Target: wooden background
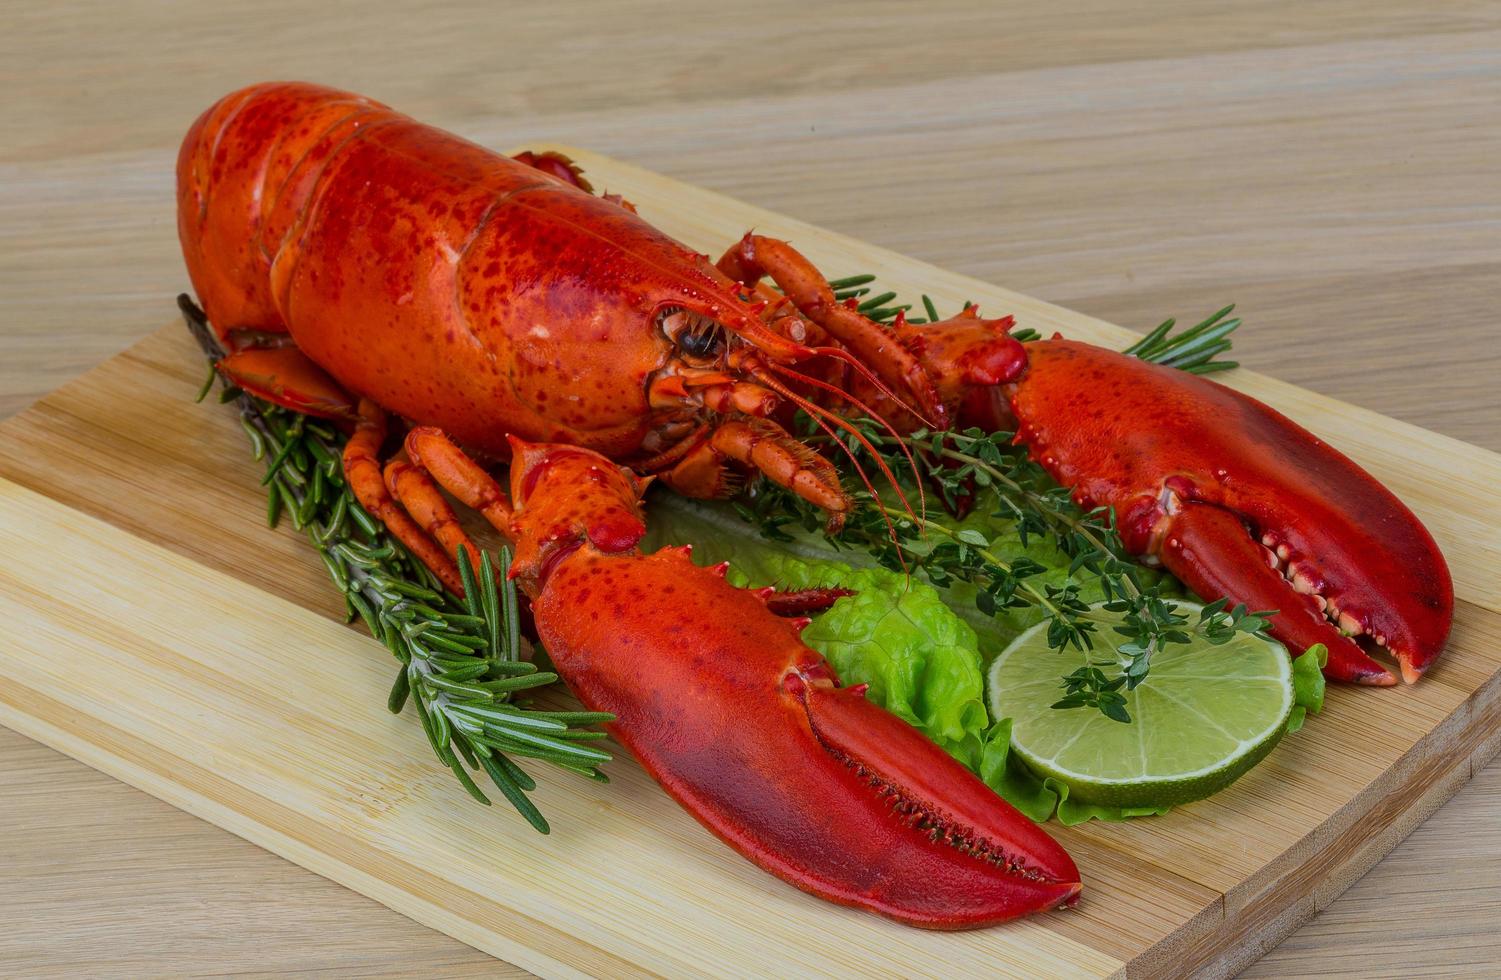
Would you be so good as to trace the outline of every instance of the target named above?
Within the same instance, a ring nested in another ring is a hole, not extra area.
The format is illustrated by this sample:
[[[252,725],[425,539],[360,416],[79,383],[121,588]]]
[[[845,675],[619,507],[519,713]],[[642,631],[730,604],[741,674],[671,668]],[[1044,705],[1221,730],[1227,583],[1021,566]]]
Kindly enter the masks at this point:
[[[787,3],[695,13],[671,4],[374,4],[269,2],[231,7],[143,2],[32,4],[3,0],[0,16],[0,414],[6,414],[162,324],[185,281],[176,247],[171,200],[171,158],[190,119],[226,90],[260,78],[301,77],[353,88],[492,145],[562,139],[1124,325],[1146,328],[1168,313],[1194,318],[1234,299],[1248,322],[1237,342],[1242,361],[1265,372],[1492,449],[1501,449],[1497,308],[1501,293],[1501,7],[1494,3],[1293,2],[1176,4],[1164,12],[1116,0],[1044,5]],[[0,729],[0,961],[6,971],[504,973],[505,966],[42,747]],[[1494,764],[1342,898],[1251,969],[1251,975],[1476,972],[1501,965],[1501,770]]]

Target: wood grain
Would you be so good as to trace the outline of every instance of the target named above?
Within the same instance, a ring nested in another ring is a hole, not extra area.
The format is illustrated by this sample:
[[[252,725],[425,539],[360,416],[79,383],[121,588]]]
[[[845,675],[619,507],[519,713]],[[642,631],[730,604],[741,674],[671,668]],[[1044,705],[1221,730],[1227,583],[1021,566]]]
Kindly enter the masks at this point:
[[[526,975],[401,916],[390,913],[356,893],[310,873],[210,824],[9,730],[0,730],[0,792],[13,818],[30,817],[17,831],[0,839],[0,917],[19,926],[0,933],[0,960],[9,976],[202,975],[223,973],[227,965],[250,967],[249,955],[234,952],[243,943],[261,938],[253,969],[264,974],[354,973],[364,977],[408,976],[413,961],[441,976],[519,976]]]
[[[1191,317],[1236,298],[1250,321],[1237,345],[1243,360],[1285,379],[1487,447],[1501,449],[1501,398],[1493,316],[1501,291],[1497,7],[1491,3],[1318,2],[1142,8],[1110,1],[1055,7],[928,5],[916,16],[895,5],[767,5],[755,15],[674,10],[667,33],[662,12],[600,3],[554,8],[455,5],[442,17],[411,5],[375,4],[353,23],[346,5],[261,4],[233,9],[136,3],[6,4],[0,70],[11,97],[0,104],[0,413],[16,408],[157,327],[169,295],[185,286],[171,226],[170,159],[185,123],[223,90],[262,77],[307,77],[352,86],[496,146],[536,137],[585,144],[982,278],[1139,328],[1173,311]],[[118,957],[148,973],[317,966],[363,972],[385,948],[394,970],[484,968],[472,953],[123,787],[96,800],[96,822],[62,821],[42,797],[7,782],[0,811],[0,907],[49,913],[7,916],[0,961],[67,972]],[[1501,902],[1501,786],[1493,766],[1340,901],[1252,971],[1318,974],[1495,969],[1501,950],[1493,925]],[[0,732],[0,769],[68,788],[106,785],[92,771]],[[43,851],[66,861],[62,876],[11,874]],[[161,867],[122,879],[110,871],[131,854]],[[278,960],[267,956],[291,921],[306,923]],[[299,914],[284,914],[272,900],[296,880]],[[225,876],[199,886],[200,869],[224,865]],[[212,498],[193,521],[213,521]]]
[[[722,972],[753,960],[772,975],[839,975],[851,969],[893,974],[927,962],[961,974],[1107,976],[1123,964],[1035,920],[958,936],[909,928],[808,898],[760,871],[714,841],[634,764],[612,764],[610,785],[541,773],[535,799],[556,826],[542,838],[474,806],[448,772],[432,765],[407,720],[384,710],[391,671],[381,645],[334,620],[319,616],[14,484],[0,482],[0,536],[9,559],[0,574],[0,617],[27,625],[26,635],[3,659],[0,717],[6,724],[498,957],[547,975],[678,975]],[[131,570],[128,576],[78,583],[76,569],[94,564]],[[338,670],[308,668],[307,651],[328,657]]]

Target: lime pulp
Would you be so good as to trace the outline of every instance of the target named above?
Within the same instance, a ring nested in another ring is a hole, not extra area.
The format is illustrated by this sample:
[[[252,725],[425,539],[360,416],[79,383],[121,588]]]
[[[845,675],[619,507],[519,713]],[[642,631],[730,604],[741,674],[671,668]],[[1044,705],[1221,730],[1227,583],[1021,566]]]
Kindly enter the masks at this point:
[[[1120,723],[1091,708],[1055,709],[1050,706],[1063,696],[1060,678],[1086,663],[1084,652],[1048,648],[1045,622],[1021,634],[995,659],[988,674],[987,695],[994,718],[1012,718],[1012,751],[1041,778],[1051,777],[1067,785],[1074,800],[1112,807],[1166,807],[1201,799],[1223,789],[1266,756],[1284,733],[1295,700],[1288,652],[1277,642],[1241,633],[1218,647],[1192,632],[1190,644],[1170,643],[1153,655],[1149,676],[1134,690],[1122,692],[1132,722]],[[1093,613],[1106,621],[1097,634],[1095,660],[1108,648],[1114,614],[1098,609]],[[1180,601],[1174,605],[1194,625],[1202,606]]]

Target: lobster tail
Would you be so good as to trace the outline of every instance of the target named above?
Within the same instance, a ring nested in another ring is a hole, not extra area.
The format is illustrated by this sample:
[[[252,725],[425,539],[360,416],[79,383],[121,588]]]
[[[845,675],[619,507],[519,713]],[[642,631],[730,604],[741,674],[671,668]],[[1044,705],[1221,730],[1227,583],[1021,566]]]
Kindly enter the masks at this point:
[[[182,145],[177,164],[178,227],[188,272],[201,306],[223,340],[233,330],[285,332],[288,328],[271,292],[271,268],[282,239],[305,210],[317,187],[317,179],[332,153],[360,130],[395,113],[379,103],[352,94],[305,83],[264,83],[233,92],[206,110],[190,129]]]

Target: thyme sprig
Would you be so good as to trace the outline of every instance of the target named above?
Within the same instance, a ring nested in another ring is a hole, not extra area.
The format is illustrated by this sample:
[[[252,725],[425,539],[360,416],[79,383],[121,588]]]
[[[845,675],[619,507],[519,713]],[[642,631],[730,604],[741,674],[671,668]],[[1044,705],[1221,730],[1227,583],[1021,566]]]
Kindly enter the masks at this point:
[[[537,784],[512,758],[535,758],[591,779],[607,781],[598,767],[611,756],[590,743],[606,735],[590,726],[613,719],[608,713],[542,710],[513,700],[519,693],[554,683],[558,677],[525,659],[516,589],[504,575],[511,557],[503,547],[494,562],[486,552],[475,570],[465,552],[457,555],[467,598],[456,599],[361,507],[344,481],[340,460],[345,436],[324,422],[271,405],[234,386],[213,367],[223,354],[200,309],[183,295],[178,304],[191,331],[209,359],[210,373],[198,397],[205,397],[219,376],[222,402],[235,401],[255,459],[267,461],[262,484],[268,489],[268,524],[275,527],[284,516],[307,535],[345,599],[348,621],[358,617],[401,663],[386,703],[394,714],[412,703],[434,752],[476,801],[491,803],[469,772],[481,770],[519,813],[541,834],[550,831],[546,820],[527,795]]]
[[[977,488],[994,490],[998,512],[1024,547],[1034,535],[1046,537],[1069,561],[1065,585],[1036,581],[1048,569],[1028,557],[1004,558],[984,531],[971,527],[956,529],[926,516],[883,505],[865,493],[834,546],[860,548],[893,570],[919,571],[940,588],[961,580],[975,586],[975,607],[987,617],[1018,607],[1034,606],[1045,616],[1049,647],[1086,652],[1086,664],[1062,678],[1063,695],[1053,708],[1092,708],[1119,722],[1130,722],[1121,690],[1134,689],[1148,677],[1153,655],[1167,644],[1190,642],[1192,633],[1217,646],[1238,632],[1262,635],[1271,612],[1253,612],[1223,600],[1206,606],[1192,626],[1162,592],[1162,585],[1144,586],[1138,566],[1122,543],[1110,508],[1083,509],[1013,442],[1013,432],[919,430],[908,437],[920,478],[952,506],[973,496]],[[1231,305],[1181,332],[1170,318],[1126,351],[1145,360],[1201,374],[1237,366],[1216,358],[1230,349],[1229,335],[1241,324]],[[789,539],[788,526],[817,530],[821,516],[794,495],[760,480],[740,511],[771,539]],[[897,440],[865,419],[855,423],[893,472],[907,465]],[[859,304],[868,317],[887,323],[913,306],[892,303],[896,294],[883,291]],[[829,454],[846,473],[872,460],[854,436],[839,437],[848,453]],[[873,289],[873,275],[831,281],[837,299],[863,298]],[[1105,598],[1106,617],[1082,598],[1082,582],[1092,581]],[[941,319],[931,297],[921,297],[924,316],[908,319],[915,324]],[[808,424],[803,435],[809,442],[830,441]],[[1022,341],[1037,339],[1036,331],[1016,330],[1011,335]],[[1100,626],[1109,625],[1112,636],[1102,636]]]

